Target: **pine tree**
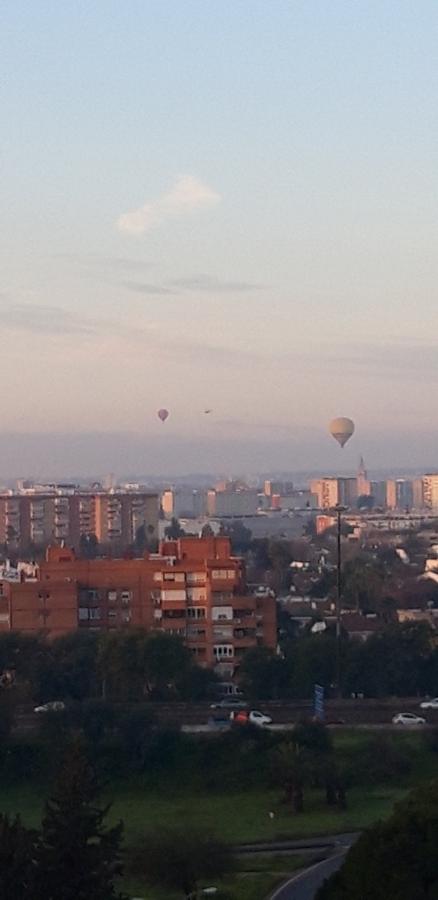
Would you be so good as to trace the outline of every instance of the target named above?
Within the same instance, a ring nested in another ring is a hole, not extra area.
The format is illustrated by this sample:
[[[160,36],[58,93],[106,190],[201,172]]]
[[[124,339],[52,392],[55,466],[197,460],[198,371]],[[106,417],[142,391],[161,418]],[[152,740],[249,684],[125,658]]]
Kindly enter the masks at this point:
[[[6,815],[0,815],[0,894],[1,900],[27,900],[34,895],[34,887],[36,871],[37,833],[23,826],[18,815],[13,821]]]
[[[51,799],[47,802],[42,825],[40,849],[38,857],[38,880],[37,889],[32,896],[36,900],[112,900],[120,897],[114,886],[114,878],[121,874],[120,850],[123,827],[122,822],[111,828],[105,828],[104,821],[110,808],[98,806],[99,785],[95,774],[84,754],[80,741],[75,741],[68,750]]]

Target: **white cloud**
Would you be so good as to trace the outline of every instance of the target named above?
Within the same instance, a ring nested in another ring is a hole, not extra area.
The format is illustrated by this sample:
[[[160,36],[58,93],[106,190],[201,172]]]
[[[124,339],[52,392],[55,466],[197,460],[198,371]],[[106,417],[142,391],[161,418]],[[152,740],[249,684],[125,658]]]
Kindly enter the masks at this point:
[[[155,200],[145,204],[140,208],[122,214],[117,221],[117,230],[136,236],[158,227],[168,220],[179,218],[199,210],[207,209],[217,205],[221,199],[219,194],[206,184],[191,175],[181,175],[176,180],[172,189]]]

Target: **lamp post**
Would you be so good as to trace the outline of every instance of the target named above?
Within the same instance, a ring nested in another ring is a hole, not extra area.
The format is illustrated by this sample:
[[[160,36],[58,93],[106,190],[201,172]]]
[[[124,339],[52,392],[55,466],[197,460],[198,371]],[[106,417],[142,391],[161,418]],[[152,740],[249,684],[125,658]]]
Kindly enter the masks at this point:
[[[339,698],[341,691],[341,617],[342,595],[342,565],[341,542],[342,513],[346,511],[348,507],[337,504],[334,509],[336,515],[337,525],[337,572],[336,595],[336,672],[335,677],[336,685],[336,694]]]

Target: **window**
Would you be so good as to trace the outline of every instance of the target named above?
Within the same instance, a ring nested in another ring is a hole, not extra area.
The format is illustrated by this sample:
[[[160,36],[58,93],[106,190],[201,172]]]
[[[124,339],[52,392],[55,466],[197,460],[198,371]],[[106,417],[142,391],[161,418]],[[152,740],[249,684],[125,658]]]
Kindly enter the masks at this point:
[[[89,620],[88,619],[88,615],[89,611],[88,608],[83,607],[79,607],[78,614],[79,621]]]
[[[117,610],[113,609],[109,609],[108,612],[108,619],[116,619],[117,617]]]
[[[211,575],[213,579],[222,579],[222,580],[227,578],[227,570],[217,569],[211,571]]]
[[[170,582],[174,582],[175,580],[175,573],[171,572],[173,573],[164,572],[166,573],[163,573],[163,577],[164,581]]]
[[[114,605],[117,601],[117,591],[115,590],[109,590],[107,596],[109,605]]]
[[[214,622],[219,620],[223,621],[228,620],[232,620],[233,616],[233,608],[230,606],[212,606],[212,618]]]
[[[233,631],[232,626],[227,626],[215,626],[213,629],[213,636],[216,638],[233,638]]]
[[[160,572],[155,572],[153,576],[153,580],[156,581],[161,581],[162,579],[162,573]]]
[[[188,602],[205,602],[206,598],[205,588],[187,588],[187,598]]]
[[[187,609],[187,617],[193,619],[202,619],[206,617],[206,607],[191,607]]]
[[[227,570],[227,575],[228,579],[232,580],[233,579],[236,577],[236,571],[233,569],[229,569],[231,570]]]
[[[229,658],[234,656],[234,650],[233,645],[229,644],[221,644],[217,645],[214,645],[214,654],[217,659],[225,658]]]
[[[130,601],[132,598],[132,593],[131,591],[123,590],[121,593],[121,603],[123,607],[125,607],[129,606]]]
[[[101,618],[101,610],[98,608],[90,608],[89,611],[89,619],[92,620],[100,620]]]
[[[186,574],[186,579],[187,583],[192,584],[203,583],[206,577],[204,572],[190,572]]]
[[[185,573],[181,573],[177,572],[174,574],[174,578],[175,582],[185,582]]]

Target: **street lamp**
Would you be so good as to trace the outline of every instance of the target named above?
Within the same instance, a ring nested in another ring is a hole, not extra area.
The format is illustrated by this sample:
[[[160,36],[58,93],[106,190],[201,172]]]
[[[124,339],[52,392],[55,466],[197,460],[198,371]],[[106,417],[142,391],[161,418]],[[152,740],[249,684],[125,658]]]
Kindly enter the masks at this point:
[[[346,511],[347,507],[337,503],[334,509],[337,521],[337,574],[336,597],[336,689],[336,693],[339,698],[341,690],[341,655],[340,651],[341,631],[341,616],[342,594],[342,570],[341,539],[342,513]]]

